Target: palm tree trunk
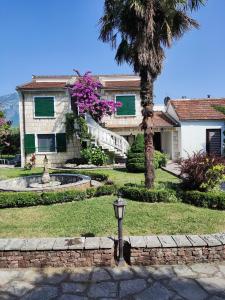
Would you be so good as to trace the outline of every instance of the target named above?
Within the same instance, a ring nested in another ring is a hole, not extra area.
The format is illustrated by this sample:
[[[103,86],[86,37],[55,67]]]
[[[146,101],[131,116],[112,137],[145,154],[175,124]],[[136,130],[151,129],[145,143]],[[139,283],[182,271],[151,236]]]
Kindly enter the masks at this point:
[[[155,174],[153,161],[154,157],[154,153],[153,136],[154,135],[153,128],[153,104],[154,106],[153,99],[153,83],[154,81],[147,71],[148,70],[143,70],[140,72],[141,82],[141,89],[140,93],[142,106],[143,107],[142,112],[143,117],[142,126],[143,131],[144,129],[145,152],[145,184],[146,188],[152,188],[154,185]]]

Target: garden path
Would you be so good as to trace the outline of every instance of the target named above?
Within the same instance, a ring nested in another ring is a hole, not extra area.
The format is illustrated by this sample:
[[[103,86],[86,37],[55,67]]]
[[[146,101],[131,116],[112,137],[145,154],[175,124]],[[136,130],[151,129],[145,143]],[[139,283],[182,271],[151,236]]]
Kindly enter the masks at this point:
[[[0,269],[0,300],[20,299],[27,300],[47,300],[51,299],[68,300],[97,299],[116,299],[143,300],[147,299],[162,300],[180,300],[184,299],[197,300],[220,300],[225,299],[225,262],[211,264],[193,264],[189,266],[180,265],[174,266],[133,267],[121,268],[93,268],[71,269]]]

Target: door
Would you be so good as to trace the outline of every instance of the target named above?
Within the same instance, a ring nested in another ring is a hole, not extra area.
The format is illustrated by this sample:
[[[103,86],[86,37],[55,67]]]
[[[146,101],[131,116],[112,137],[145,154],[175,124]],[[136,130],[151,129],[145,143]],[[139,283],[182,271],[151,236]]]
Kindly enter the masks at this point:
[[[161,133],[159,132],[155,132],[153,137],[154,149],[160,151],[161,151]]]
[[[221,156],[221,129],[207,129],[206,132],[206,150],[208,155],[212,155]]]

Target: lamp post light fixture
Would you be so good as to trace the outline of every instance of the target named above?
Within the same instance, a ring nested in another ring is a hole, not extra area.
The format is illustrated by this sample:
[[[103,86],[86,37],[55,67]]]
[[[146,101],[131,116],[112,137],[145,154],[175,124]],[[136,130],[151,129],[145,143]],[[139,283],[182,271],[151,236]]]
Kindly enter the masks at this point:
[[[122,223],[125,212],[125,210],[126,202],[122,199],[120,194],[118,194],[118,199],[113,203],[115,215],[118,221],[118,239],[119,251],[118,266],[122,266],[121,267],[126,265],[123,254],[123,238],[122,227]]]

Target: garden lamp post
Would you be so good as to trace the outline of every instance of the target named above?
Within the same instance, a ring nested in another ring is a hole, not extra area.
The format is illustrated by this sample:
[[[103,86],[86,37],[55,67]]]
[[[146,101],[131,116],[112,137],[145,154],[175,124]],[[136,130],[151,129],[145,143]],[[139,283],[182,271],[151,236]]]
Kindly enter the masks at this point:
[[[113,203],[115,215],[118,221],[118,239],[119,251],[118,266],[123,266],[126,264],[123,255],[123,238],[122,227],[122,223],[125,212],[125,210],[126,202],[122,199],[120,194],[118,194],[118,199]]]

